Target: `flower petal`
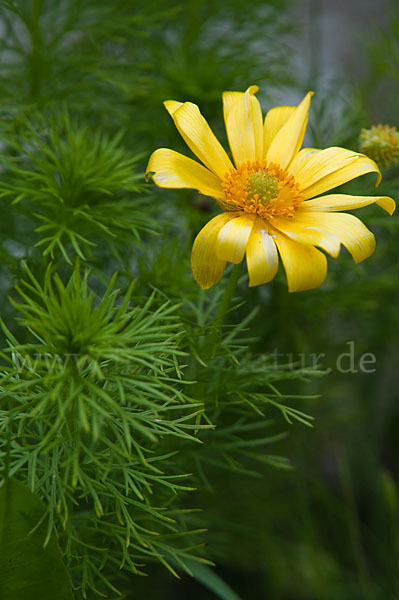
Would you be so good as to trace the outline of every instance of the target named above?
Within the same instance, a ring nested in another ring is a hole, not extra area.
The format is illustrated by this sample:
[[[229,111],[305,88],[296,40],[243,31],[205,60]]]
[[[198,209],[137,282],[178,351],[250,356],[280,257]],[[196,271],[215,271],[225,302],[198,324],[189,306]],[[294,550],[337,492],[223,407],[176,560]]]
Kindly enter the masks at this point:
[[[223,109],[225,126],[227,131],[227,121],[228,115],[233,105],[242,97],[245,92],[239,92],[225,91],[222,96],[223,98]],[[248,90],[253,90],[253,94],[259,90],[258,86],[251,86]]]
[[[340,239],[330,231],[324,231],[319,225],[316,218],[307,218],[310,213],[306,212],[301,215],[298,210],[294,218],[280,217],[274,217],[272,223],[274,227],[291,239],[302,244],[312,246],[318,246],[334,257],[338,256],[340,248]]]
[[[263,153],[265,158],[272,141],[281,128],[288,120],[296,109],[298,107],[286,106],[278,106],[268,111],[265,118],[263,136]]]
[[[327,272],[327,261],[325,255],[314,247],[298,243],[288,238],[276,230],[272,234],[283,263],[287,278],[288,284],[289,292],[303,291],[317,287],[324,282]]]
[[[392,215],[395,210],[396,206],[395,202],[392,198],[380,196],[376,197],[372,196],[354,196],[342,194],[331,194],[305,201],[301,204],[298,212],[306,211],[319,211],[323,212],[349,210],[360,208],[375,203]]]
[[[227,116],[226,123],[226,129],[229,142],[236,166],[249,161],[263,160],[263,121],[261,109],[259,102],[254,94],[258,90],[258,86],[250,86],[247,91],[239,96],[226,95],[224,101],[224,111]]]
[[[374,252],[375,246],[375,241],[374,236],[358,218],[350,214],[345,213],[313,212],[302,212],[298,211],[295,217],[298,222],[307,227],[314,227],[330,236],[335,236],[346,248],[351,254],[355,262],[357,263],[367,258]]]
[[[376,163],[366,156],[343,148],[335,147],[325,149],[317,151],[310,155],[308,160],[295,172],[292,167],[288,170],[293,175],[303,194],[304,199],[312,198],[326,191],[336,187],[366,173],[373,172],[378,173],[377,186],[382,178],[378,167]]]
[[[249,287],[254,286],[269,282],[273,279],[277,272],[278,268],[278,256],[275,244],[273,238],[269,235],[267,224],[263,219],[257,218],[249,238],[246,249],[246,258],[249,277]]]
[[[234,212],[225,212],[216,216],[203,227],[194,241],[191,257],[191,266],[194,277],[199,284],[203,289],[207,289],[214,285],[222,276],[226,266],[226,262],[218,258],[216,252],[218,234],[220,230],[227,222],[235,217],[238,214]]]
[[[163,103],[171,115],[179,132],[188,146],[203,163],[221,179],[233,166],[227,154],[214,134],[205,119],[202,115],[197,105],[189,102],[181,103],[174,101],[167,101]]]
[[[181,154],[170,149],[162,148],[157,150],[151,155],[146,171],[146,178],[149,173],[154,173],[153,178],[154,182],[160,187],[167,188],[190,188],[198,190],[202,194],[220,199],[224,198],[224,192],[219,179],[207,169],[195,161]]]
[[[177,101],[170,100],[168,101],[164,101],[163,103],[165,107],[171,116],[172,116],[175,111],[182,106],[183,106],[184,103]]]
[[[224,225],[221,229],[218,236],[217,251],[217,255],[219,259],[235,263],[240,263],[243,259],[247,245],[254,223],[256,215],[246,213],[242,214],[236,218],[234,218]]]
[[[308,93],[292,114],[278,132],[271,143],[266,155],[266,161],[279,165],[282,169],[286,169],[295,155],[298,151],[302,143],[305,134],[308,118],[308,112],[310,104],[310,100],[313,92]]]
[[[312,155],[321,150],[312,148],[304,148],[298,152],[294,157],[289,166],[287,167],[286,172],[290,175],[296,176],[294,175],[299,172],[302,167],[308,162]]]

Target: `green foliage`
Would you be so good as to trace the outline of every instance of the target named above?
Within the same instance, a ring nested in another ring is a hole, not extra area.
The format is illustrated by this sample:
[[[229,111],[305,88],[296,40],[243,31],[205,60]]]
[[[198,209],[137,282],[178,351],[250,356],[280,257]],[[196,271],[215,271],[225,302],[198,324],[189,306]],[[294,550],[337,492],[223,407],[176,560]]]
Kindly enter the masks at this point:
[[[143,26],[150,27],[159,26],[159,20],[173,13],[169,8],[151,6],[144,2],[132,3],[126,0],[118,0],[112,4],[88,2],[82,3],[78,0],[70,0],[61,4],[56,0],[2,0],[1,5],[5,34],[1,47],[6,58],[3,68],[2,92],[4,96],[12,101],[18,98],[18,103],[42,106],[49,103],[64,101],[66,97],[73,98],[74,103],[82,108],[90,98],[90,110],[114,111],[113,99],[116,94],[123,95],[126,101],[132,91],[131,66],[127,60],[114,60],[118,53],[129,48],[130,40],[143,38]]]
[[[24,485],[12,478],[4,481],[0,489],[0,591],[1,597],[11,600],[19,600],[23,597],[27,600],[34,600],[39,597],[44,600],[50,600],[56,597],[60,600],[73,600],[71,582],[61,558],[61,554],[53,534],[43,547],[46,531],[43,521],[43,517],[46,511],[45,505]]]
[[[375,106],[373,107],[377,117],[377,122],[371,124],[388,123],[395,126],[399,124],[397,101],[397,88],[399,77],[399,7],[396,0],[389,0],[386,23],[385,27],[375,24],[372,34],[366,42],[368,53],[367,75],[363,84],[365,93],[371,93],[371,100]]]
[[[72,564],[83,557],[83,569],[75,580],[86,597],[86,586],[96,588],[101,580],[112,588],[102,569],[112,572],[111,565],[124,563],[135,573],[144,557],[156,557],[167,564],[163,557],[166,552],[175,557],[185,550],[170,545],[169,540],[183,535],[177,524],[181,518],[179,511],[156,504],[156,498],[172,497],[190,488],[181,481],[184,476],[167,467],[174,452],[165,452],[160,442],[171,436],[191,440],[199,407],[191,403],[179,388],[180,369],[177,362],[183,354],[178,345],[181,336],[176,319],[176,306],[165,304],[153,311],[151,297],[141,306],[131,306],[132,285],[123,298],[119,298],[112,279],[102,298],[98,299],[89,287],[87,271],[82,280],[78,264],[66,285],[48,269],[42,287],[29,271],[19,290],[21,301],[14,303],[21,316],[18,321],[30,332],[30,340],[22,344],[3,326],[10,345],[3,357],[9,364],[2,377],[1,411],[2,453],[9,475],[24,476],[29,484],[47,503],[47,541],[55,527],[59,528],[64,554]]]
[[[38,417],[46,415],[53,406],[58,416],[48,436],[57,435],[66,410],[76,412],[77,429],[93,433],[94,438],[98,438],[104,420],[111,411],[121,418],[121,429],[126,431],[125,445],[130,448],[130,427],[140,429],[140,417],[136,424],[133,412],[129,418],[133,420],[128,424],[119,404],[131,404],[148,409],[157,417],[157,401],[163,406],[184,401],[183,396],[171,385],[180,375],[176,359],[183,354],[177,347],[176,308],[164,304],[154,312],[150,310],[151,298],[141,307],[130,307],[132,286],[118,305],[118,291],[114,289],[115,276],[111,281],[101,300],[96,306],[94,293],[88,287],[88,271],[82,280],[77,265],[66,287],[57,275],[51,280],[51,269],[47,270],[43,288],[28,270],[29,281],[22,281],[23,289],[19,289],[22,302],[13,303],[21,315],[18,320],[32,333],[35,339],[22,345],[5,329],[13,356],[11,372],[20,371],[19,380],[27,373],[38,402],[32,401],[33,412]],[[119,390],[120,398],[117,404],[108,393],[107,388]],[[71,382],[65,390],[65,378]],[[154,441],[154,437],[147,433],[148,437]]]
[[[191,561],[186,561],[186,564],[193,573],[196,579],[203,584],[206,588],[210,590],[221,600],[240,600],[236,593],[219,577],[206,565],[201,564]]]
[[[180,98],[195,97],[202,106],[211,102],[216,106],[220,101],[220,92],[233,85],[238,88],[248,86],[247,72],[250,67],[253,81],[267,80],[268,84],[279,85],[287,82],[292,76],[286,66],[285,46],[280,39],[293,28],[284,11],[288,4],[285,0],[260,4],[251,0],[246,3],[245,12],[241,5],[234,0],[228,0],[222,3],[193,1],[180,6],[179,18],[169,30],[165,31],[160,43],[152,47],[154,54],[153,61],[160,67],[165,79],[165,93],[172,91]],[[265,35],[267,31],[268,61],[267,68],[263,60],[263,53],[259,49],[259,42]]]
[[[90,251],[100,240],[112,247],[123,236],[138,236],[139,231],[151,229],[151,218],[142,198],[131,199],[127,194],[143,192],[142,176],[134,172],[139,157],[132,156],[121,146],[122,130],[110,139],[99,130],[94,131],[72,124],[66,111],[46,123],[40,115],[36,115],[35,126],[27,118],[18,123],[20,142],[11,142],[15,155],[8,165],[8,177],[0,184],[0,195],[11,200],[13,204],[23,203],[22,210],[32,216],[38,225],[34,230],[41,236],[36,245],[42,249],[43,255],[53,258],[61,252],[65,260],[70,262],[69,253],[74,252],[84,260],[84,252]]]

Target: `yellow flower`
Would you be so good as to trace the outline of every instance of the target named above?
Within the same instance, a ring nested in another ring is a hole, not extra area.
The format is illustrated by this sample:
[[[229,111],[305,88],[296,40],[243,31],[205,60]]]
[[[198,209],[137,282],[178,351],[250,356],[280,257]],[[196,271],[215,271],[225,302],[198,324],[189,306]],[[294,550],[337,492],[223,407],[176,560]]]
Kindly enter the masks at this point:
[[[246,255],[250,287],[268,282],[277,274],[279,253],[284,266],[290,291],[301,291],[320,286],[326,277],[327,267],[326,257],[316,246],[334,257],[338,256],[341,243],[345,246],[357,263],[374,253],[375,237],[356,216],[338,211],[357,208],[376,203],[392,215],[396,203],[389,197],[367,197],[338,194],[319,195],[365,173],[376,172],[380,183],[381,176],[377,164],[366,156],[343,148],[333,147],[321,150],[309,148],[300,149],[306,129],[310,99],[313,93],[309,92],[297,107],[280,106],[270,110],[263,121],[260,104],[255,96],[258,86],[250,86],[245,93],[223,92],[224,119],[234,165],[194,103],[170,101],[164,103],[184,141],[205,166],[170,149],[157,149],[150,158],[145,175],[152,173],[154,182],[163,188],[191,188],[216,199],[224,211],[208,222],[194,241],[191,261],[194,277],[205,290],[220,280],[227,262],[240,263]]]

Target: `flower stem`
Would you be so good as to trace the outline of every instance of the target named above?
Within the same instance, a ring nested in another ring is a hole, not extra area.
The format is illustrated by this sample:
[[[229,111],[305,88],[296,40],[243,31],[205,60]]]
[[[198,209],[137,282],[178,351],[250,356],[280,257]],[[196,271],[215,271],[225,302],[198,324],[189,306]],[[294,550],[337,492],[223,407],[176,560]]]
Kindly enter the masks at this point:
[[[217,345],[222,333],[222,327],[236,289],[238,281],[242,271],[243,263],[235,264],[232,269],[217,310],[212,321],[208,327],[208,331],[204,336],[203,343],[199,345],[197,358],[194,354],[191,355],[188,367],[186,373],[186,380],[196,381],[190,390],[192,397],[197,399],[203,401],[205,397],[206,379],[208,364],[214,355]]]
[[[227,283],[216,313],[209,327],[209,331],[206,337],[201,351],[201,355],[206,362],[213,356],[217,341],[221,338],[222,327],[236,289],[243,267],[243,261],[234,265]]]

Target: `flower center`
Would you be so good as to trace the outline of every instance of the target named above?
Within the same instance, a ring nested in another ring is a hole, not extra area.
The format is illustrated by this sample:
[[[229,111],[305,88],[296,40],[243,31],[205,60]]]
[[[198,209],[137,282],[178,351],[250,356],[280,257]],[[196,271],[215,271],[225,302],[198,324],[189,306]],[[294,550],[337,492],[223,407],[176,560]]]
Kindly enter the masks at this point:
[[[249,161],[227,172],[222,183],[225,193],[224,209],[229,210],[241,210],[251,213],[255,213],[264,218],[271,218],[275,216],[283,216],[292,217],[302,200],[302,195],[295,181],[293,176],[289,175],[276,165],[265,161],[257,161],[253,162]]]
[[[266,208],[272,200],[278,196],[280,188],[278,179],[274,176],[264,171],[257,171],[248,176],[247,191],[247,199],[251,202],[256,202]]]

